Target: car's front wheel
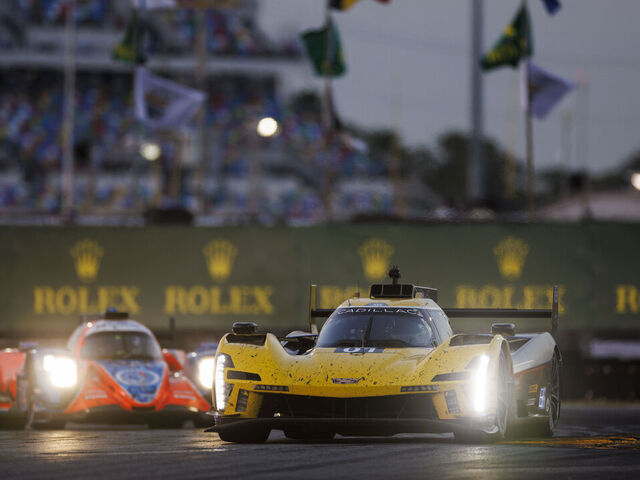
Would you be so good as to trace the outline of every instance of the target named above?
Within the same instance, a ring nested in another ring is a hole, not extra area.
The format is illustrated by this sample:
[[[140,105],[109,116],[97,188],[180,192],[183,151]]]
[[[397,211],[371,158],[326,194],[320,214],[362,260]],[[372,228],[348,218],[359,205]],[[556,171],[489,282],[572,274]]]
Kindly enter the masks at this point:
[[[239,443],[264,443],[268,438],[270,433],[270,429],[260,428],[251,428],[253,429],[248,429],[225,431],[218,432],[221,439],[226,442]]]
[[[511,401],[511,390],[513,373],[510,370],[506,354],[503,350],[499,358],[497,381],[495,392],[496,411],[495,414],[495,423],[490,433],[482,430],[468,429],[457,431],[454,433],[456,440],[461,443],[485,443],[499,441],[505,438],[508,426],[510,405]]]
[[[331,431],[314,430],[294,429],[285,429],[284,432],[285,436],[289,439],[296,440],[319,441],[329,441],[333,439],[335,435],[335,433]]]

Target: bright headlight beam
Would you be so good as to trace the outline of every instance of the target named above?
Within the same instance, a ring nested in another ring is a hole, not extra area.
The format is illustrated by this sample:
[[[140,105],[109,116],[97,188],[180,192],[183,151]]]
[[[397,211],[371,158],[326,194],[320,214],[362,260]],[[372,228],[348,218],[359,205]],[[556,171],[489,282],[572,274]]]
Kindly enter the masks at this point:
[[[60,357],[53,355],[45,355],[43,362],[43,370],[49,374],[50,380],[53,386],[60,388],[74,387],[77,382],[77,367],[76,363],[72,358],[66,357]]]
[[[487,376],[489,360],[489,356],[485,354],[480,356],[478,363],[473,382],[473,409],[478,413],[482,413],[486,410],[487,390]]]
[[[225,369],[233,366],[233,363],[228,355],[224,354],[219,354],[216,360],[215,371],[215,384],[214,382],[216,406],[217,410],[222,412],[225,410],[229,395],[231,394],[232,385],[226,383],[225,374]]]
[[[205,357],[199,361],[198,366],[198,380],[202,388],[209,390],[212,388],[214,377],[215,363],[215,359],[212,357]]]

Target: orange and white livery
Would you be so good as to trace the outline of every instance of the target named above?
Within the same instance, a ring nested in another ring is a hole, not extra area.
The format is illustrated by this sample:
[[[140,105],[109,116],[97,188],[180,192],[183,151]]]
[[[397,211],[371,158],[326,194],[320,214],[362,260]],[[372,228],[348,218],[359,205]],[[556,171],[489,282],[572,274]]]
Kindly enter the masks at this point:
[[[94,423],[145,423],[154,428],[181,427],[185,420],[192,420],[198,425],[207,423],[209,404],[191,381],[182,371],[183,359],[180,351],[162,350],[153,334],[149,329],[120,312],[108,312],[94,320],[86,322],[77,327],[69,339],[66,349],[10,349],[0,352],[0,426],[7,428],[20,428],[30,423],[35,428],[62,428],[67,421],[80,421]]]

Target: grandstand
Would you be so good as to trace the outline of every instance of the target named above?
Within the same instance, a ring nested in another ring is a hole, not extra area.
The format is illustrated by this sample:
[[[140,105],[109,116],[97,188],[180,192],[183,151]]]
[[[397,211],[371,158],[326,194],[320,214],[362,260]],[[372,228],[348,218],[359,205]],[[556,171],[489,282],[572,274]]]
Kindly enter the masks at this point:
[[[138,11],[136,25],[145,30],[145,53],[149,69],[166,77],[207,91],[203,125],[197,120],[185,131],[149,131],[135,121],[133,106],[133,66],[113,59],[112,52],[132,22],[131,0],[76,0],[73,15],[76,31],[73,210],[76,222],[140,222],[145,209],[181,206],[193,212],[200,224],[223,224],[253,221],[264,223],[313,223],[325,218],[329,201],[335,210],[355,214],[388,215],[393,209],[392,190],[386,177],[386,166],[337,136],[328,144],[318,118],[290,105],[285,99],[310,79],[310,70],[295,38],[277,42],[267,39],[257,26],[258,3],[253,0],[238,0],[236,9],[206,9],[201,18],[205,28],[204,78],[196,73],[203,66],[196,57],[199,13],[185,9]],[[56,219],[62,211],[62,128],[64,101],[65,29],[69,0],[13,0],[0,3],[0,216],[5,221],[28,221],[42,215]],[[280,121],[279,135],[261,139],[254,130],[258,119],[268,116]],[[159,144],[162,154],[156,162],[148,162],[139,154],[142,141]],[[354,178],[376,180],[368,184]]]

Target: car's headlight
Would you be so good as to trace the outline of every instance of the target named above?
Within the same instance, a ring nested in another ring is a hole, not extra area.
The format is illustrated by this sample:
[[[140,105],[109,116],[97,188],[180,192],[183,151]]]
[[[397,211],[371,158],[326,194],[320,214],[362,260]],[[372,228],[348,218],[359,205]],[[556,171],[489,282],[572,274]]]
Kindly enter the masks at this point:
[[[478,413],[482,413],[486,410],[487,398],[487,377],[489,361],[489,356],[485,354],[479,357],[473,379],[473,409]]]
[[[233,385],[226,383],[225,374],[225,369],[230,368],[234,366],[231,357],[225,354],[221,354],[216,357],[215,374],[215,397],[217,410],[222,412],[225,410],[228,399],[232,391]]]
[[[198,363],[198,374],[197,378],[200,385],[203,389],[210,390],[212,386],[214,378],[215,361],[215,357],[203,357]]]
[[[66,388],[75,386],[77,382],[77,367],[76,363],[72,358],[65,356],[57,356],[48,354],[43,357],[43,370],[48,373],[52,385],[59,388]]]

